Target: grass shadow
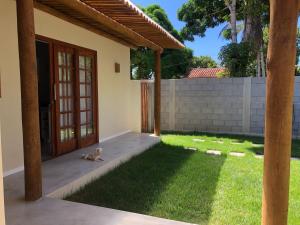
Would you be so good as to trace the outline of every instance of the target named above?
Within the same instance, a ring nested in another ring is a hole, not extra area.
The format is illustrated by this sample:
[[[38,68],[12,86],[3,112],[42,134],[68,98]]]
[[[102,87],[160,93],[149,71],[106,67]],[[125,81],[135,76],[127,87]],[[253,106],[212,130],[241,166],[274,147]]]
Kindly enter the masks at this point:
[[[292,145],[291,153],[291,157],[298,158],[300,158],[300,144],[299,140],[293,140]],[[261,146],[256,146],[246,147],[247,150],[252,152],[257,155],[264,155],[264,147],[263,145]]]
[[[252,136],[241,135],[231,134],[224,134],[220,133],[216,134],[203,132],[163,132],[163,134],[167,135],[171,135],[192,136],[203,136],[222,139],[228,138],[232,139],[232,144],[242,144],[248,142],[249,144],[243,147],[246,150],[255,154],[259,155],[263,155],[264,153],[264,137]],[[292,142],[291,156],[296,158],[300,158],[300,140],[296,139],[295,138]]]
[[[162,142],[145,152],[135,157],[111,171],[102,177],[87,185],[78,192],[66,198],[66,200],[99,206],[144,214],[170,219],[201,224],[208,224],[213,204],[219,177],[223,165],[227,156],[210,156],[201,152],[187,150],[181,147],[169,145]]]

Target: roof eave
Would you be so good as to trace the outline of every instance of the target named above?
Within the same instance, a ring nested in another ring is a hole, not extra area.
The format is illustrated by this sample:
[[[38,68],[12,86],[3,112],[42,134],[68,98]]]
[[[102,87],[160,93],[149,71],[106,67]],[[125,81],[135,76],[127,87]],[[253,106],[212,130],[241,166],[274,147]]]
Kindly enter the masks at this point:
[[[45,11],[49,12],[53,11],[57,13],[52,13],[72,23],[75,19],[76,24],[88,29],[94,32],[131,47],[133,48],[138,47],[147,47],[156,51],[163,51],[164,48],[181,49],[185,47],[184,45],[156,23],[148,17],[129,1],[119,0],[125,4],[132,10],[137,13],[142,17],[147,19],[148,23],[153,27],[153,31],[162,34],[165,39],[165,42],[158,43],[153,41],[139,33],[122,24],[91,6],[80,0],[35,0],[36,7]]]

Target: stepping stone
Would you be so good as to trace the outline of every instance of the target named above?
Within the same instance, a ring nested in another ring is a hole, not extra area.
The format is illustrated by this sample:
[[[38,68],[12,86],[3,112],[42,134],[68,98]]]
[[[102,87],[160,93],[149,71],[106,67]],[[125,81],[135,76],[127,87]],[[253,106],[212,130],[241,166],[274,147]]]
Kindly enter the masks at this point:
[[[264,158],[264,155],[258,154],[257,155],[256,153],[255,158],[262,159]],[[293,160],[297,161],[300,161],[300,158],[292,157],[291,156],[291,160],[295,161]]]
[[[201,139],[193,139],[194,142],[205,142],[205,140]]]
[[[225,142],[221,140],[212,140],[212,142],[222,144]]]
[[[211,155],[220,156],[221,155],[221,151],[215,150],[207,150],[206,153],[207,154]]]
[[[240,157],[244,157],[245,155],[245,153],[241,152],[230,152],[229,155],[231,156]]]
[[[243,143],[237,142],[231,142],[231,144],[236,145],[241,145]]]
[[[263,144],[253,144],[252,142],[252,146],[255,147],[263,147],[265,145]]]
[[[186,150],[197,151],[197,148],[187,147],[183,148]]]

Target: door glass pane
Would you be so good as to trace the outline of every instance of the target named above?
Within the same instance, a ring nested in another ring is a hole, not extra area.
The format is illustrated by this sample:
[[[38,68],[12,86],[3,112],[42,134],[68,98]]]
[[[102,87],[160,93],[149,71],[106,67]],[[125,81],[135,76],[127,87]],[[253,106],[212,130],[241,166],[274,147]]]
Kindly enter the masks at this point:
[[[63,75],[62,73],[63,77],[62,80],[64,81],[68,80],[66,78],[66,69],[63,69]]]
[[[86,125],[82,125],[81,128],[81,137],[85,137],[87,134],[87,129]]]
[[[72,65],[72,54],[68,53],[67,56],[67,65],[70,66]]]
[[[73,119],[73,113],[69,113],[68,119],[69,117],[68,125],[72,126],[74,122]]]
[[[89,124],[87,130],[88,135],[93,134],[93,125],[91,124]]]
[[[86,91],[85,86],[86,85],[82,84],[80,86],[80,96],[86,96]]]
[[[88,111],[88,123],[92,123],[93,121],[92,115],[92,111]]]
[[[87,101],[87,109],[92,109],[91,98],[88,98]]]
[[[79,78],[81,83],[82,83],[86,82],[85,77],[85,70],[80,70],[79,73],[80,78]]]
[[[68,114],[64,114],[64,125],[67,126],[68,126]]]
[[[86,99],[85,98],[81,98],[80,101],[80,110],[86,110],[87,106],[86,108],[87,105],[86,104]]]
[[[92,58],[90,57],[86,57],[86,69],[90,70],[92,67]]]
[[[83,56],[79,56],[79,68],[81,69],[85,69],[85,57]]]
[[[69,131],[69,135],[70,139],[73,139],[75,135],[74,129],[72,128],[70,128]]]
[[[63,129],[61,129],[60,134],[60,139],[62,143],[66,138],[65,135],[65,130]]]
[[[63,127],[64,125],[64,117],[62,113],[60,116],[60,126]]]
[[[86,81],[87,83],[91,83],[92,81],[92,75],[90,71],[87,71],[86,74]]]
[[[60,112],[64,112],[64,99],[60,99]]]
[[[60,111],[59,120],[60,129],[59,138],[60,142],[65,142],[69,141],[75,137],[74,120],[75,116],[74,115],[75,111],[74,110],[74,89],[73,84],[74,86],[74,80],[73,75],[74,77],[73,58],[73,53],[67,53],[62,51],[58,53],[58,85],[59,97],[58,101],[59,105],[59,113]]]
[[[80,115],[80,120],[81,124],[85,124],[87,121],[86,116],[86,112],[81,112]]]
[[[73,111],[73,100],[74,99],[70,98],[68,100],[68,109],[69,111]]]
[[[59,81],[62,81],[63,77],[63,68],[59,67]]]
[[[61,83],[59,83],[59,95],[62,96],[63,96],[63,84]]]
[[[86,85],[86,96],[91,96],[91,85]]]
[[[73,88],[72,83],[68,83],[68,96],[71,97],[73,96]]]
[[[65,65],[65,53],[62,52],[58,52],[58,63],[61,67],[61,65]]]
[[[63,95],[61,96],[67,96],[67,83],[63,83]]]
[[[67,69],[67,81],[70,81],[71,79],[71,69]]]

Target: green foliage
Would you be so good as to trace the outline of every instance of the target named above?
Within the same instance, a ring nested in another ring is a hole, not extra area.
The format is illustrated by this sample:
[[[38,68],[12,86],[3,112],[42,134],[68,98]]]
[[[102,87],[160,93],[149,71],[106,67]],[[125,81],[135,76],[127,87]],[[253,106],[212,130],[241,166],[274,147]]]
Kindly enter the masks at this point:
[[[215,68],[217,67],[217,63],[209,56],[198,56],[200,57],[194,56],[192,62],[191,67],[194,68],[200,67],[201,68]]]
[[[300,64],[299,63],[300,53],[300,30],[298,27],[297,32],[296,47],[297,47],[296,58],[296,65]]]
[[[165,49],[162,55],[162,79],[178,78],[186,73],[189,68],[192,61],[193,55],[193,51],[187,48],[179,50],[173,49]],[[131,50],[131,73],[133,79],[152,79],[154,72],[154,60],[153,51],[149,49],[145,48],[140,48],[136,50]],[[142,9],[147,15],[169,32],[176,38],[183,43],[183,40],[180,35],[178,31],[174,28],[169,19],[165,11],[158,5],[151,5],[148,7]]]
[[[296,66],[295,71],[296,71],[295,74],[296,76],[300,76],[300,67],[298,66]]]
[[[223,78],[230,77],[230,74],[228,70],[226,69],[223,71],[221,71],[216,74],[217,76],[217,78]]]
[[[145,48],[140,48],[137,50],[131,50],[131,73],[132,79],[137,79],[135,80],[144,79],[151,79],[153,71],[154,61],[154,52]]]
[[[204,37],[205,33],[208,28],[213,28],[225,22],[230,22],[230,14],[229,10],[226,6],[224,0],[219,1],[211,0],[190,0],[184,4],[178,11],[178,19],[186,23],[185,27],[182,29],[181,34],[185,40],[193,41],[195,35],[202,37]],[[242,0],[237,0],[237,20],[241,20],[243,15],[242,5],[244,1]]]
[[[251,76],[255,75],[255,68],[253,62],[255,62],[255,56],[251,50],[252,49],[250,44],[246,42],[243,42],[238,44],[236,43],[232,43],[222,47],[222,48],[219,54],[219,58],[221,61],[221,65],[228,69],[229,73],[231,77],[242,77]]]
[[[157,23],[159,24],[165,29],[169,32],[177,39],[182,42],[183,42],[183,40],[178,31],[175,29],[174,28],[167,15],[165,11],[159,5],[155,4],[153,5],[151,5],[145,8],[142,8],[143,12],[145,13],[152,19]]]
[[[162,78],[165,79],[174,79],[179,78],[187,73],[187,71],[190,67],[193,57],[193,52],[190,48],[185,48],[180,50],[166,49],[162,55]]]

